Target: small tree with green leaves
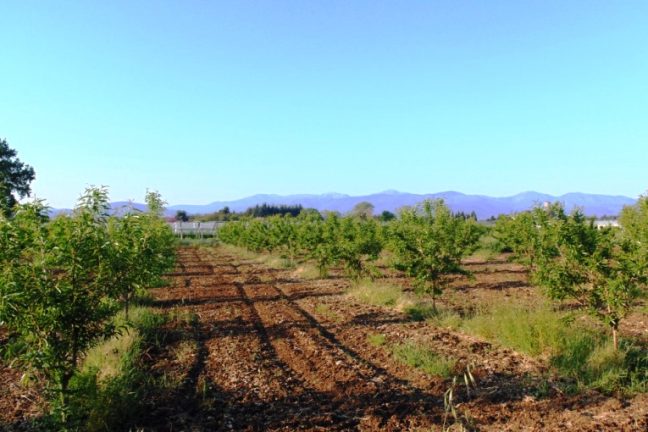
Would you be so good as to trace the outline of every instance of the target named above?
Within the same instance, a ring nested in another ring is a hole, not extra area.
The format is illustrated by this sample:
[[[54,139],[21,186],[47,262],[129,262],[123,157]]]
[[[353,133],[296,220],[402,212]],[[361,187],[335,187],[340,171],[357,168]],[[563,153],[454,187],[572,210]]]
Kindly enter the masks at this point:
[[[501,250],[511,252],[513,260],[526,266],[531,270],[535,269],[539,252],[552,248],[555,242],[551,238],[552,232],[540,229],[540,227],[554,225],[567,217],[563,207],[560,203],[549,203],[542,206],[537,206],[528,211],[517,213],[510,216],[503,215],[498,218],[494,227],[491,232],[498,243]]]
[[[5,139],[0,139],[0,212],[6,216],[10,216],[12,210],[18,201],[16,197],[23,198],[29,195],[31,191],[30,184],[35,178],[35,174],[34,169],[30,166],[25,164],[18,159],[16,150],[10,148]]]
[[[111,273],[112,279],[110,283],[113,296],[121,300],[125,307],[126,319],[128,316],[130,303],[137,292],[154,285],[165,272],[171,269],[175,259],[175,246],[176,240],[168,225],[155,214],[128,213],[120,218],[110,218],[108,225],[108,235],[111,242]]]
[[[578,210],[567,216],[562,211],[558,217],[548,217],[541,219],[537,229],[544,240],[543,247],[536,249],[536,267],[532,273],[533,280],[545,288],[548,296],[557,300],[572,299],[580,306],[588,310],[609,327],[612,333],[614,348],[618,350],[618,331],[621,320],[626,316],[640,292],[641,275],[635,265],[632,244],[626,241],[618,241],[616,234],[612,229],[597,229],[592,220],[587,218]],[[545,211],[536,208],[535,212]]]
[[[621,227],[621,236],[626,241],[631,253],[633,257],[633,262],[637,269],[637,273],[641,273],[644,291],[646,282],[648,282],[648,195],[641,195],[635,205],[623,207],[619,220]]]
[[[40,372],[46,379],[49,389],[59,395],[62,420],[66,419],[70,381],[84,352],[100,340],[113,334],[115,329],[108,319],[116,312],[116,305],[108,299],[112,268],[110,249],[106,228],[108,205],[106,189],[90,187],[81,198],[73,214],[47,221],[43,205],[39,203],[17,206],[14,219],[0,221],[0,247],[2,251],[0,267],[0,321],[10,332],[9,343],[2,348],[17,361]]]
[[[175,220],[181,222],[185,222],[189,221],[189,217],[186,211],[184,210],[178,210],[176,211]]]
[[[147,205],[147,213],[154,215],[161,218],[164,214],[166,203],[162,198],[161,194],[157,191],[151,191],[147,190],[145,197],[145,201]]]
[[[326,277],[328,273],[329,268],[339,260],[340,254],[339,234],[340,228],[340,219],[338,215],[334,213],[330,213],[323,221],[312,221],[310,228],[313,230],[308,233],[310,247],[306,252],[308,257],[315,260],[319,271],[320,277]]]
[[[377,271],[372,264],[378,257],[383,248],[380,233],[380,226],[375,220],[371,219],[358,218],[349,216],[342,219],[337,234],[337,260],[343,264],[347,275],[356,281],[364,277],[373,277]]]
[[[373,204],[367,201],[363,201],[356,204],[351,211],[350,216],[356,217],[362,219],[369,219],[373,216],[374,208],[375,208]]]
[[[483,229],[472,219],[467,219],[454,216],[442,200],[427,200],[415,207],[403,209],[398,219],[391,222],[389,233],[389,246],[394,255],[394,264],[395,268],[414,278],[416,288],[418,292],[432,294],[434,308],[436,308],[436,297],[440,295],[449,275],[470,273],[461,266],[461,259],[473,252],[477,247]]]
[[[269,241],[272,249],[278,249],[282,254],[284,258],[288,259],[291,266],[294,265],[299,246],[297,225],[297,221],[290,214],[270,216],[267,220]]]

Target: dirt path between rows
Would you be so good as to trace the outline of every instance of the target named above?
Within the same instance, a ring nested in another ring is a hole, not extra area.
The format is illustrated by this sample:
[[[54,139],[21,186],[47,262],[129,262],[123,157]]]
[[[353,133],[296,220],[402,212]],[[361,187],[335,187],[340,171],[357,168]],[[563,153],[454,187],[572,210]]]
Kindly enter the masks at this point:
[[[178,333],[161,352],[151,353],[151,371],[175,384],[171,393],[152,402],[150,418],[144,420],[146,429],[161,430],[283,431],[302,430],[348,431],[441,430],[444,424],[443,394],[450,384],[448,380],[430,376],[395,361],[386,348],[369,344],[366,336],[371,333],[381,333],[391,342],[414,340],[458,359],[461,365],[476,364],[477,388],[469,398],[459,390],[459,412],[467,414],[477,430],[648,430],[648,398],[641,396],[629,401],[621,401],[596,394],[569,397],[550,391],[542,399],[532,396],[545,371],[542,365],[530,359],[459,333],[407,321],[400,313],[354,303],[343,295],[348,283],[342,278],[306,281],[294,278],[289,271],[272,270],[250,261],[241,260],[218,249],[182,248],[179,267],[172,277],[172,286],[152,290],[158,307],[172,312],[175,318],[169,325],[169,331]]]

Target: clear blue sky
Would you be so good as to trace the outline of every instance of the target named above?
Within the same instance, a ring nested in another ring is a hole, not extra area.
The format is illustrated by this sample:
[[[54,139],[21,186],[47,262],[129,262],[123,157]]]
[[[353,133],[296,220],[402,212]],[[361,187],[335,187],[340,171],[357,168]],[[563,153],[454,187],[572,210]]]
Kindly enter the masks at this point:
[[[648,2],[644,1],[312,1],[1,1],[0,5],[0,133],[38,173],[32,189],[54,207],[71,206],[86,185],[108,184],[112,200],[142,199],[146,188],[158,189],[171,204],[203,203],[261,193],[374,193],[388,188],[418,193],[448,190],[502,196],[530,190],[554,194],[576,191],[636,196],[648,189]]]

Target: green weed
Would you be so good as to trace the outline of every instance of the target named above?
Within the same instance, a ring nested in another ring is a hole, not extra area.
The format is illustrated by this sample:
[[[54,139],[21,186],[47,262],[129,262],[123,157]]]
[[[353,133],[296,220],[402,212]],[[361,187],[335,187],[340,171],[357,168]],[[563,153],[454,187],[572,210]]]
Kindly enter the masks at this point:
[[[414,302],[408,296],[404,295],[401,287],[394,285],[369,281],[362,281],[348,290],[348,295],[363,303],[374,305],[406,308]]]
[[[327,304],[319,303],[314,307],[314,311],[318,314],[332,321],[337,322],[341,321],[342,317],[334,311]]]
[[[374,333],[372,334],[368,334],[366,337],[368,343],[373,346],[378,347],[385,345],[387,340],[386,336],[383,334],[378,333]]]
[[[158,314],[147,308],[135,307],[130,310],[128,323],[121,335],[110,339],[92,349],[85,358],[80,371],[72,378],[71,389],[69,427],[73,430],[96,431],[129,430],[146,412],[146,408],[143,404],[146,395],[154,391],[151,387],[152,383],[151,377],[141,368],[140,359],[142,352],[155,341],[160,328],[167,319],[164,315]],[[116,324],[122,325],[126,322],[122,313],[115,318]]]
[[[553,368],[562,376],[572,380],[572,390],[577,391],[584,388],[594,388],[608,394],[646,392],[648,384],[648,350],[623,341],[619,350],[615,351],[609,337],[606,333],[569,321],[569,315],[555,311],[547,306],[530,307],[508,305],[494,307],[489,311],[481,313],[461,322],[460,328],[465,331],[535,357],[546,359]]]
[[[431,375],[447,378],[451,375],[455,368],[456,363],[454,359],[443,357],[437,354],[433,351],[416,343],[410,341],[402,344],[395,345],[392,349],[394,357],[400,362],[407,365],[421,370]]]

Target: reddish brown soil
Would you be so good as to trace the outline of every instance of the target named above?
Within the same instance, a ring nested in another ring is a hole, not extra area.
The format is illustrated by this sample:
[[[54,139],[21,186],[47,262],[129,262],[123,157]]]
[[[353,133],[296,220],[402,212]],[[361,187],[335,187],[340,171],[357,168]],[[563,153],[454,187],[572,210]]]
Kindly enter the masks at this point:
[[[297,279],[292,271],[271,269],[250,261],[241,260],[219,249],[182,249],[181,254],[182,267],[174,276],[173,287],[153,290],[161,306],[197,315],[194,325],[195,351],[184,363],[173,360],[172,348],[153,359],[165,371],[177,369],[177,374],[186,384],[169,405],[157,404],[153,412],[155,421],[147,426],[159,430],[238,430],[262,431],[317,430],[361,430],[374,431],[407,430],[442,430],[444,423],[443,395],[452,381],[431,376],[395,361],[387,345],[404,341],[415,341],[458,360],[457,373],[460,377],[469,363],[478,384],[469,396],[461,386],[457,388],[457,406],[459,413],[469,418],[476,430],[494,431],[507,430],[645,430],[648,425],[648,397],[642,395],[629,400],[619,400],[592,392],[575,396],[562,395],[544,365],[530,358],[463,334],[423,323],[412,322],[396,311],[356,303],[343,293],[349,284],[344,278],[308,281]],[[526,298],[534,295],[521,268],[503,261],[498,263],[470,263],[478,278],[472,281],[457,280],[450,296],[450,303],[477,304],[500,297]],[[384,334],[388,342],[385,346],[373,346],[368,342],[367,334]],[[184,398],[192,403],[177,403]]]
[[[182,248],[178,270],[171,275],[172,286],[152,290],[159,308],[175,317],[165,326],[161,348],[147,352],[146,365],[163,388],[149,402],[149,415],[140,419],[139,430],[244,431],[289,431],[296,430],[329,431],[437,431],[453,424],[453,419],[445,416],[443,396],[453,381],[432,376],[396,361],[387,346],[406,341],[421,343],[441,354],[457,359],[456,373],[459,377],[470,364],[477,383],[469,395],[462,386],[457,386],[456,408],[474,430],[493,431],[648,431],[648,394],[629,399],[618,399],[591,392],[574,396],[563,395],[543,363],[461,333],[410,320],[405,315],[391,309],[358,304],[344,294],[349,282],[336,272],[327,280],[301,281],[292,271],[271,269],[251,261],[242,260],[220,249]],[[476,276],[475,280],[457,279],[444,295],[447,306],[464,310],[499,301],[533,300],[535,295],[522,268],[502,260],[488,263],[477,261],[469,263]],[[0,394],[0,424],[23,418],[36,409],[36,401],[20,412],[16,406],[25,391],[15,386],[20,376],[5,366],[0,373],[11,391]],[[380,347],[370,344],[367,335],[384,334],[388,343]],[[407,281],[392,273],[388,279],[406,286]],[[639,332],[646,329],[639,324],[634,327]]]

